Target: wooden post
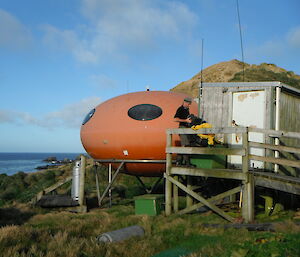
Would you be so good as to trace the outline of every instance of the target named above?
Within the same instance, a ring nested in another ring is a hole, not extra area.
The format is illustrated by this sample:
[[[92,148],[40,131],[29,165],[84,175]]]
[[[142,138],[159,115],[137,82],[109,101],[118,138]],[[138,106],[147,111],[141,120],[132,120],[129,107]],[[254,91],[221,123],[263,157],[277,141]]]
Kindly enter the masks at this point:
[[[172,210],[172,184],[166,177],[165,186],[165,213],[167,216],[171,214]],[[171,174],[172,162],[172,154],[168,153],[166,155],[166,174],[169,176]],[[166,146],[169,147],[171,146],[172,142],[172,134],[167,133],[167,139]]]
[[[86,159],[84,155],[81,155],[80,171],[80,175],[79,196],[79,205],[81,206],[85,205],[85,201],[84,199],[85,195],[84,193],[85,177],[85,173]]]
[[[193,204],[193,199],[188,193],[186,196],[186,206],[187,208],[192,206]],[[191,176],[186,176],[187,182],[187,188],[191,190],[192,190],[192,182],[191,184],[192,179]]]
[[[174,211],[175,213],[178,212],[179,208],[178,201],[178,188],[174,183],[173,186],[173,199]],[[177,182],[178,180],[178,176],[174,176],[174,178]]]
[[[246,223],[252,222],[254,219],[254,184],[253,186],[254,181],[253,178],[249,172],[249,148],[248,133],[248,129],[247,127],[247,131],[242,134],[242,141],[243,147],[245,151],[245,155],[243,156],[242,157],[242,169],[243,173],[247,174],[247,178],[243,182],[243,190],[242,209],[242,215]]]

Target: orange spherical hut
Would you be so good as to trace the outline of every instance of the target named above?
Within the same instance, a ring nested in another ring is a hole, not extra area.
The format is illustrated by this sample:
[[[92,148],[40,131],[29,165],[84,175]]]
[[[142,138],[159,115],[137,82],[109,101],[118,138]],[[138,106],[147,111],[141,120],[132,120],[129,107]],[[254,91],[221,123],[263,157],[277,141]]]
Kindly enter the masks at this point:
[[[98,105],[87,117],[84,123],[81,127],[81,141],[87,153],[94,159],[107,160],[111,159],[122,160],[165,160],[166,156],[166,128],[178,128],[178,122],[174,122],[174,116],[177,109],[183,102],[184,99],[187,95],[179,93],[163,91],[146,91],[140,92],[130,93],[113,98]],[[141,163],[125,163],[125,172],[133,175],[146,176],[161,176],[165,169],[165,164]],[[190,109],[190,113],[197,114],[197,104],[193,101]],[[173,144],[179,144],[179,136],[173,136]],[[114,167],[118,166],[115,163]]]

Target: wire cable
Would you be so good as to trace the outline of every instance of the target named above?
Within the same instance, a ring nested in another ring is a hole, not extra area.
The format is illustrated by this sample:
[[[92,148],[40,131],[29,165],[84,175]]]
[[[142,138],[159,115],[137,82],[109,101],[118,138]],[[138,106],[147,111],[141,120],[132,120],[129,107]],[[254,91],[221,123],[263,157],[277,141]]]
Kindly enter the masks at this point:
[[[245,68],[244,57],[243,42],[242,33],[241,26],[240,15],[239,6],[239,2],[240,1],[236,0],[237,12],[239,26],[240,40],[241,49],[243,70],[243,82],[245,82]]]

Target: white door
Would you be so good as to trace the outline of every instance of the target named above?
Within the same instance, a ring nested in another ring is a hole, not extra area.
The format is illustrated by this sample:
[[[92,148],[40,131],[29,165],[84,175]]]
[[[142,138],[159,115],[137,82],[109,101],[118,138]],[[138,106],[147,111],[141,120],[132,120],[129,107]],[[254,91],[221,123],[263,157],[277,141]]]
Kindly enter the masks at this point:
[[[232,110],[232,126],[244,126],[256,128],[264,128],[265,120],[266,101],[265,94],[265,90],[257,91],[237,92],[233,93]],[[249,132],[249,141],[264,143],[264,138],[263,134],[259,133]],[[232,134],[231,141],[232,146],[242,145],[242,140],[241,135],[237,134]],[[232,164],[238,167],[241,166],[242,160],[241,156],[230,156],[229,161]],[[256,148],[250,148],[250,153],[254,155],[265,156],[265,150]],[[258,168],[264,168],[263,162],[259,161],[252,161],[251,159],[250,163],[251,167]]]

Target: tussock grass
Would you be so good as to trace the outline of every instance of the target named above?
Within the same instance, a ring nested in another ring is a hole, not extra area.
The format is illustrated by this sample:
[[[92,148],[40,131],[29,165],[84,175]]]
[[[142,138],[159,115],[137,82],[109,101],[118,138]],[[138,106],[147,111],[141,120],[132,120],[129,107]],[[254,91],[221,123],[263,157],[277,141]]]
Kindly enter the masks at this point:
[[[277,252],[279,256],[300,256],[300,236],[299,227],[294,225],[290,220],[279,224],[275,232],[250,232],[245,229],[229,229],[204,227],[202,223],[220,223],[224,222],[220,217],[212,213],[208,215],[203,214],[177,215],[166,217],[162,215],[152,217],[145,215],[134,215],[134,205],[114,206],[110,209],[95,209],[88,213],[80,214],[53,211],[44,213],[36,213],[20,225],[7,225],[0,228],[0,257],[18,256],[75,257],[92,257],[97,256],[110,257],[148,257],[170,249],[188,249],[190,253],[189,257],[202,256],[240,256],[269,256]],[[141,225],[145,230],[145,235],[141,237],[133,237],[119,243],[105,244],[97,242],[96,237],[103,233],[133,225]]]
[[[276,227],[276,232],[250,232],[244,229],[239,230],[208,227],[203,226],[204,223],[216,223],[223,224],[227,221],[210,211],[201,214],[177,215],[166,217],[162,214],[158,216],[134,215],[134,201],[125,197],[143,193],[142,189],[132,177],[126,176],[120,176],[117,180],[115,185],[118,189],[114,192],[112,208],[100,209],[95,208],[84,214],[78,214],[62,211],[34,208],[22,202],[29,196],[13,199],[8,196],[5,207],[0,209],[0,257],[65,257],[149,257],[165,251],[180,249],[187,250],[190,257],[224,256],[228,257],[243,256],[285,256],[296,257],[300,256],[300,231],[299,226],[295,226],[292,220],[300,215],[294,212],[279,214],[272,216],[257,216],[258,222],[268,222],[281,221]],[[23,187],[22,192],[31,194],[37,190],[39,182],[47,183],[67,175],[67,170],[61,169],[54,171],[55,176],[45,171],[29,177],[21,173],[15,177],[15,182]],[[146,234],[142,237],[133,237],[121,242],[109,244],[99,243],[96,239],[100,234],[138,224],[144,228]],[[87,173],[87,197],[94,194],[95,185],[93,167],[89,166]],[[2,175],[0,179],[0,184],[4,186],[4,195],[9,196],[11,178]],[[144,182],[150,185],[154,180],[148,177]],[[69,184],[60,190],[69,191]],[[106,174],[102,173],[101,182],[106,178]]]

